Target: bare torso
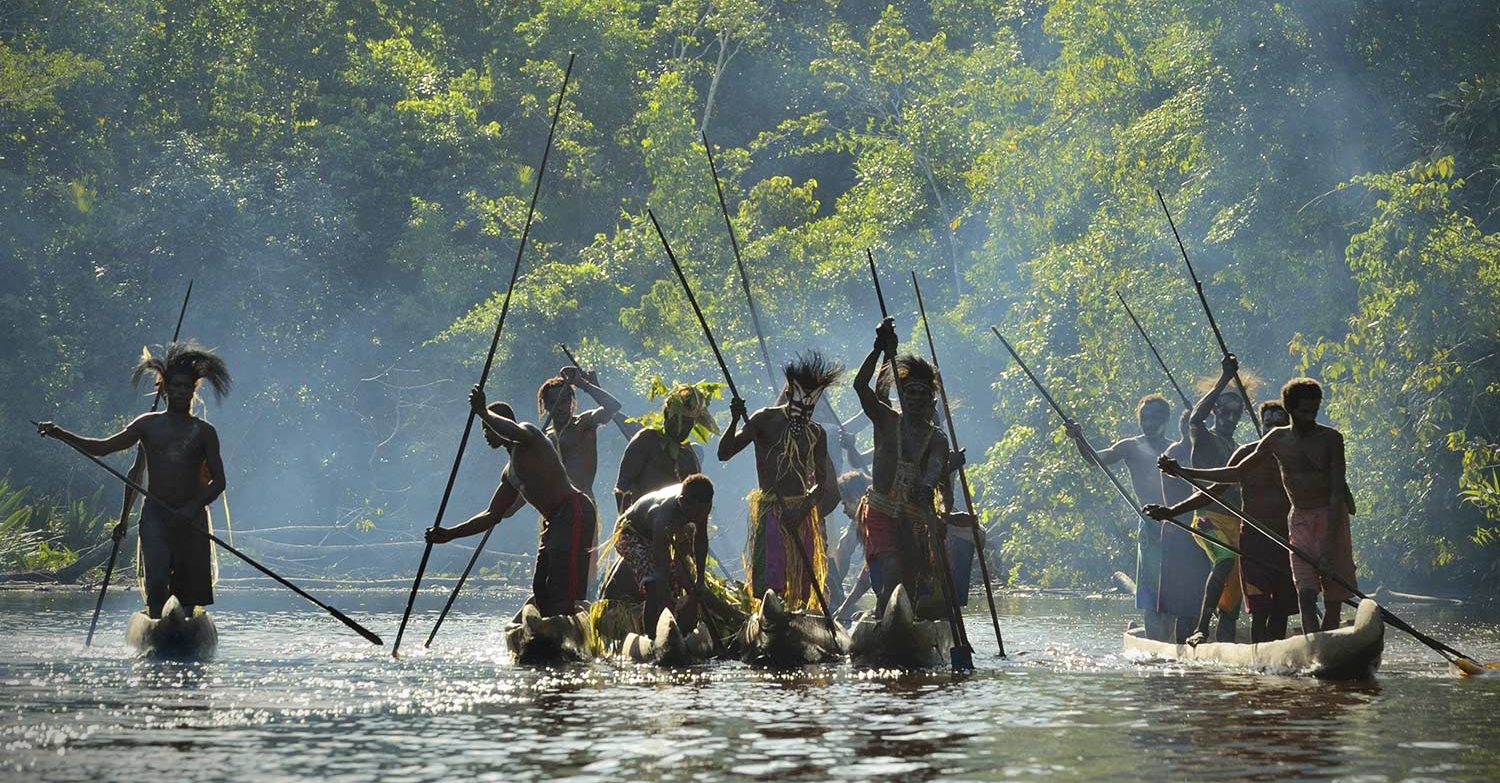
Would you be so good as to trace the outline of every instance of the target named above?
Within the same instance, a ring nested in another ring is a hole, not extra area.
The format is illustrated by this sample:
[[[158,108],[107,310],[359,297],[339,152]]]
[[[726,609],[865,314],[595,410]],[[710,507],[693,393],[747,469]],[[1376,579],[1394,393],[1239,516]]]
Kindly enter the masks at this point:
[[[592,497],[598,468],[598,427],[593,424],[593,418],[590,413],[574,417],[559,429],[555,423],[549,426],[547,433],[552,437],[564,463],[568,475],[573,485]]]
[[[1336,430],[1322,425],[1317,425],[1308,432],[1300,433],[1293,426],[1278,427],[1266,436],[1266,443],[1279,466],[1281,481],[1292,504],[1299,509],[1315,509],[1327,507],[1334,488],[1333,481],[1343,479],[1342,475],[1335,478],[1334,473],[1343,471],[1334,464],[1343,460],[1343,438]]]
[[[199,500],[210,482],[212,466],[208,462],[218,454],[216,432],[210,424],[188,414],[161,412],[142,415],[129,425],[139,438],[145,454],[149,478],[148,489],[163,502],[173,506],[192,504]]]
[[[1153,439],[1144,434],[1122,440],[1113,445],[1110,450],[1121,457],[1127,468],[1137,500],[1141,504],[1162,504],[1162,484],[1157,466],[1157,459],[1166,452],[1170,444],[1165,438]]]
[[[699,459],[691,447],[685,444],[680,445],[674,458],[669,452],[667,436],[659,430],[647,428],[633,436],[623,455],[619,479],[616,486],[617,496],[622,494],[626,506],[646,493],[680,482],[690,475],[700,471]]]
[[[747,428],[754,444],[757,476],[760,489],[765,492],[785,497],[800,497],[818,487],[827,491],[828,476],[834,471],[828,454],[826,432],[818,423],[809,421],[800,435],[792,435],[790,421],[783,406],[760,409],[754,413]]]
[[[512,446],[510,464],[507,470],[507,478],[527,502],[543,514],[548,514],[560,506],[576,490],[552,441],[533,424],[525,423],[520,426],[527,431],[528,437],[522,439]]]
[[[1243,509],[1247,516],[1284,536],[1287,532],[1287,519],[1291,503],[1284,489],[1282,476],[1276,460],[1268,456],[1249,458],[1255,449],[1253,443],[1239,449],[1231,459],[1230,465],[1244,464],[1245,471],[1240,482],[1242,491]]]
[[[873,423],[874,452],[872,470],[872,488],[876,493],[889,495],[896,478],[899,461],[903,459],[916,467],[918,485],[930,488],[936,488],[946,471],[948,455],[947,441],[933,423],[907,420],[891,409],[886,409]],[[931,498],[898,498],[899,500],[927,505]],[[900,451],[898,460],[898,435]]]

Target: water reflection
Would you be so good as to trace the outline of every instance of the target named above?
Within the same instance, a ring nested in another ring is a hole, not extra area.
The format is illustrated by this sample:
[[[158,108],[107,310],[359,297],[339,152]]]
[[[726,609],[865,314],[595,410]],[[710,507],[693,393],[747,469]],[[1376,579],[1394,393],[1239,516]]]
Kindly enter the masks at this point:
[[[162,779],[197,777],[210,768],[222,779],[435,780],[900,780],[1046,778],[1054,780],[1420,777],[1483,781],[1500,767],[1500,751],[1482,739],[1496,730],[1500,682],[1450,680],[1424,650],[1393,639],[1378,683],[1352,686],[1135,663],[1120,656],[1119,630],[1130,609],[1124,602],[1041,599],[1011,600],[1006,630],[1011,662],[976,655],[982,670],[972,675],[890,673],[826,666],[779,674],[730,663],[676,673],[610,662],[543,672],[514,667],[502,652],[494,619],[514,607],[476,604],[470,615],[455,616],[444,646],[397,661],[328,630],[323,618],[274,607],[226,607],[219,659],[206,664],[136,662],[117,644],[86,652],[70,637],[92,604],[53,601],[43,609],[7,595],[0,604],[0,756],[7,779],[136,781],[144,753]],[[1476,653],[1500,639],[1487,628],[1455,626],[1455,638],[1477,638]],[[370,625],[394,624],[405,596],[395,594]]]

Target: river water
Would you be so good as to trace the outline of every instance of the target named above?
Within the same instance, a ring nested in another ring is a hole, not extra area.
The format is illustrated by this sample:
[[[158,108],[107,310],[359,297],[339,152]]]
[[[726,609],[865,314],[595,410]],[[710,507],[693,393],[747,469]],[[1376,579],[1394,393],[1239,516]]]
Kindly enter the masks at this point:
[[[1187,668],[1125,657],[1119,640],[1131,606],[1120,598],[1003,597],[1000,610],[1010,659],[1000,660],[981,600],[969,608],[978,671],[972,674],[871,672],[835,665],[777,674],[725,662],[678,674],[607,662],[547,673],[515,667],[505,654],[498,626],[522,600],[518,593],[489,589],[465,596],[430,652],[421,649],[441,594],[426,591],[397,661],[291,595],[267,589],[225,589],[215,609],[221,644],[213,662],[188,664],[137,660],[123,644],[124,627],[135,595],[112,596],[93,649],[82,648],[93,597],[75,592],[0,592],[0,779],[53,781],[232,780],[404,781],[867,780],[1433,780],[1500,780],[1500,676],[1465,681],[1451,675],[1441,659],[1388,627],[1386,655],[1377,682],[1353,684]],[[1397,607],[1409,621],[1483,660],[1500,660],[1500,626],[1466,608]],[[392,642],[405,598],[399,589],[329,591],[325,598]]]

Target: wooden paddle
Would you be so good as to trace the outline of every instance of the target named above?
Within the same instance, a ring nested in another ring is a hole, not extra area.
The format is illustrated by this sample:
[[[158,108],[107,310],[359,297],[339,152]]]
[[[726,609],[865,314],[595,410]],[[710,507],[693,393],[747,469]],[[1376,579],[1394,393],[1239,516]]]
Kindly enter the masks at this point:
[[[911,278],[919,307],[919,311],[938,380],[938,386],[953,451],[956,455],[960,451],[959,442],[936,351],[935,344],[927,317],[919,283],[915,271],[911,271]],[[1004,644],[994,600],[984,547],[978,546],[977,553],[986,592],[986,596],[999,651],[999,657],[1006,658]],[[974,505],[972,492],[964,468],[960,467],[959,476],[967,511],[978,529],[978,520]],[[976,545],[983,541],[982,531]]]
[[[121,541],[124,536],[131,512],[137,499],[135,492],[128,485],[125,489],[122,507],[117,525],[113,532],[111,550],[86,638],[85,647],[91,647],[107,590],[117,558]],[[179,338],[187,307],[192,293],[193,281],[190,279],[173,333],[172,342],[176,342]],[[138,480],[144,472],[146,465],[144,448],[139,446],[135,451],[135,457],[128,474]],[[163,395],[159,385],[148,412],[155,412]]]
[[[478,383],[481,388],[486,384],[508,312],[533,219],[564,97],[569,83],[575,55],[570,54],[562,85],[558,95],[527,215],[506,293]],[[470,410],[440,503],[435,516],[434,528],[441,527],[445,513],[474,423],[475,413]],[[429,539],[425,545],[423,554],[407,600],[392,651],[392,657],[398,657],[400,644],[410,617],[432,550],[433,545]]]
[[[249,565],[321,608],[369,641],[377,645],[384,645],[381,638],[338,610],[324,603],[216,536],[187,523],[187,528],[207,537],[212,542],[239,558]],[[172,512],[186,521],[191,522],[193,518],[177,513],[174,509],[157,498],[135,481],[108,464],[74,444],[62,441],[79,453],[120,480],[140,496]],[[40,422],[32,421],[33,425],[40,426]]]

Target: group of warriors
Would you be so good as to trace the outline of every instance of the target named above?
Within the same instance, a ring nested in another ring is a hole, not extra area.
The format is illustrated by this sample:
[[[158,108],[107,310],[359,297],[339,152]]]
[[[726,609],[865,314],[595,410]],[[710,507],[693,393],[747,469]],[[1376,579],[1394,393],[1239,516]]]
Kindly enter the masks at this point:
[[[1349,525],[1355,506],[1346,479],[1344,444],[1339,431],[1316,422],[1324,391],[1313,378],[1295,378],[1281,387],[1280,399],[1263,401],[1257,408],[1266,436],[1242,445],[1234,439],[1249,398],[1226,390],[1240,370],[1236,356],[1226,354],[1218,380],[1179,420],[1179,439],[1169,443],[1166,432],[1172,406],[1161,394],[1142,398],[1136,411],[1141,433],[1099,450],[1092,449],[1075,423],[1068,428],[1084,457],[1106,465],[1124,462],[1142,510],[1137,530],[1136,600],[1147,638],[1193,646],[1208,641],[1235,643],[1242,610],[1251,616],[1249,640],[1258,643],[1287,638],[1290,616],[1299,615],[1304,634],[1338,628],[1342,603],[1354,595],[1348,587],[1357,584]],[[1317,562],[1291,554],[1283,544],[1243,521],[1244,516]],[[1200,490],[1183,478],[1214,483]],[[1197,535],[1167,521],[1188,524]]]
[[[427,529],[426,540],[435,545],[486,532],[527,505],[542,517],[530,597],[523,612],[538,618],[574,617],[604,639],[626,644],[631,633],[650,638],[665,617],[680,630],[706,625],[719,653],[725,636],[754,648],[745,628],[769,627],[766,611],[816,627],[816,617],[848,619],[867,590],[875,595],[869,622],[880,622],[898,601],[906,617],[937,624],[966,599],[970,557],[983,549],[983,532],[972,515],[955,511],[951,476],[962,464],[933,418],[941,380],[930,362],[910,354],[898,356],[894,321],[885,318],[851,384],[873,434],[873,451],[855,449],[851,427],[835,421],[849,463],[870,467],[839,472],[828,431],[814,414],[823,396],[843,375],[843,366],[813,350],[784,365],[784,386],[774,403],[752,412],[738,396],[729,402],[729,425],[720,433],[705,389],[687,384],[667,391],[659,419],[628,420],[594,374],[570,365],[541,385],[536,398],[540,425],[522,420],[509,403],[489,401],[477,385],[468,398],[490,446],[509,457],[489,505],[459,525]],[[1137,528],[1136,600],[1149,638],[1193,645],[1208,639],[1234,641],[1240,609],[1250,612],[1252,641],[1283,639],[1291,615],[1300,614],[1304,633],[1335,628],[1348,590],[1322,576],[1325,571],[1355,583],[1348,517],[1353,512],[1340,433],[1316,422],[1323,389],[1312,379],[1296,378],[1258,409],[1269,433],[1251,444],[1235,442],[1245,399],[1226,390],[1239,365],[1229,354],[1217,382],[1179,421],[1180,440],[1167,441],[1170,404],[1158,394],[1144,397],[1137,408],[1141,434],[1095,451],[1071,421],[1069,432],[1086,458],[1105,465],[1124,461],[1143,509]],[[151,481],[140,521],[139,557],[148,618],[160,618],[170,596],[188,613],[213,602],[212,549],[208,532],[206,508],[226,487],[215,429],[191,411],[192,400],[204,382],[223,395],[231,381],[221,358],[190,341],[142,357],[134,377],[153,376],[167,410],[142,415],[106,439],[85,438],[43,421],[37,430],[97,457],[139,446]],[[715,484],[704,472],[694,435],[704,443],[717,434],[716,458],[728,463],[752,445],[757,484],[750,497],[744,585],[710,576],[709,521],[715,505]],[[616,524],[601,546],[599,509],[593,491],[598,469],[598,430],[614,421],[628,437],[614,487]],[[849,653],[849,636],[830,622],[811,658]],[[1245,514],[1315,557],[1315,564],[1287,556],[1279,543],[1240,522]],[[863,550],[864,562],[850,592],[843,591],[856,547]],[[833,544],[827,524],[840,507],[850,523]],[[1190,515],[1195,534],[1144,519],[1182,521]],[[597,404],[579,413],[576,400],[580,390]],[[600,556],[612,553],[610,568],[599,578]],[[1182,479],[1214,482],[1198,491]],[[1245,563],[1221,543],[1247,553]]]

